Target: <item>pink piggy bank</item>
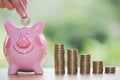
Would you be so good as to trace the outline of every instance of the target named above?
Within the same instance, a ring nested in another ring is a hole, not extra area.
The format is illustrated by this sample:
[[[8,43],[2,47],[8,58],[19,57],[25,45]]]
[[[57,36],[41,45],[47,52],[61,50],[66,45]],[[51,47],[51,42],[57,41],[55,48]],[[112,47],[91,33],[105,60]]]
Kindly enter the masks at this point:
[[[7,36],[4,44],[4,48],[5,56],[7,59],[9,64],[8,73],[9,74],[16,74],[18,70],[19,71],[34,71],[36,75],[37,74],[43,74],[42,63],[43,59],[45,56],[47,52],[47,46],[46,41],[43,34],[42,35],[43,23],[44,22],[40,21],[38,22],[30,28],[31,27],[27,27],[17,28],[12,24],[10,22],[6,22],[5,24],[5,28],[7,33]]]

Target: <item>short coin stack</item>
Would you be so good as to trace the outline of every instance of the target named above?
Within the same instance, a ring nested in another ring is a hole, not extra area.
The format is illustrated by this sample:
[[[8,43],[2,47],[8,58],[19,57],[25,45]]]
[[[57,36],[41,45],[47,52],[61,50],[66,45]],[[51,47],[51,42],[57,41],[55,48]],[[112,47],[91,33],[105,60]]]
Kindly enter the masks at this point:
[[[93,61],[93,74],[102,74],[103,72],[103,61]]]
[[[55,67],[55,74],[65,74],[65,66],[64,53],[65,52],[64,49],[64,45],[62,44],[55,44],[54,47],[54,57],[55,65],[54,63]]]
[[[80,73],[83,74],[90,74],[90,55],[88,54],[83,54],[81,55],[80,56]]]
[[[78,50],[76,49],[71,49],[67,50],[67,64],[68,74],[77,74],[77,58]]]
[[[115,67],[105,67],[105,73],[107,74],[111,74],[115,73]]]

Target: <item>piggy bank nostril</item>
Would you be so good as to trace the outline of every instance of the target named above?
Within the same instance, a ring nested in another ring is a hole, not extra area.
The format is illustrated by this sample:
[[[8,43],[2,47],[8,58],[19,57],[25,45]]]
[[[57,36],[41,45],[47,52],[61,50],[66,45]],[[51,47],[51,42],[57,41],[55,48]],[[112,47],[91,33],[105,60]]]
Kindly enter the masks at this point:
[[[31,39],[29,37],[25,36],[21,36],[18,38],[17,45],[19,48],[25,48],[29,47],[31,43]]]

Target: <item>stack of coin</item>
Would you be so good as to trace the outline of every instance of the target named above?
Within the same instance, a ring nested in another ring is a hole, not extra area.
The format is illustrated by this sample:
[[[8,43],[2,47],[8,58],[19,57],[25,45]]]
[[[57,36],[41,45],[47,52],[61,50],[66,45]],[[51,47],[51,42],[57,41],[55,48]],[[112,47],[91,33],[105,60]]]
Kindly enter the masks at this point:
[[[55,69],[55,74],[65,74],[65,66],[64,53],[65,52],[64,49],[64,45],[62,44],[55,44],[54,47],[54,57],[55,65],[54,63]]]
[[[90,55],[88,54],[83,54],[81,55],[80,56],[80,73],[83,74],[90,74]]]
[[[68,74],[77,74],[77,58],[78,50],[76,49],[71,49],[67,50],[67,66]]]
[[[105,67],[105,73],[107,74],[111,74],[115,73],[115,67]]]
[[[103,61],[93,61],[93,74],[102,74],[103,72]]]

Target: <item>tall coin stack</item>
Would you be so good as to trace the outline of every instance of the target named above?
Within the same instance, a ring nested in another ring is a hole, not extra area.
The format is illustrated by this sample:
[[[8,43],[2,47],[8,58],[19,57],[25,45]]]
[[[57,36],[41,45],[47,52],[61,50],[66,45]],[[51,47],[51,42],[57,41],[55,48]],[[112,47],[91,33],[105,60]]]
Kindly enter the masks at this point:
[[[67,50],[67,66],[68,74],[77,74],[77,58],[78,50],[76,49],[71,49]]]
[[[88,54],[84,54],[80,55],[80,74],[90,74],[90,55]]]
[[[65,74],[65,66],[64,53],[65,52],[64,49],[64,45],[62,44],[55,44],[54,47],[54,57],[55,65],[54,63],[55,69],[55,74],[61,74],[59,75]]]
[[[103,72],[103,61],[93,61],[93,74],[102,74]]]

